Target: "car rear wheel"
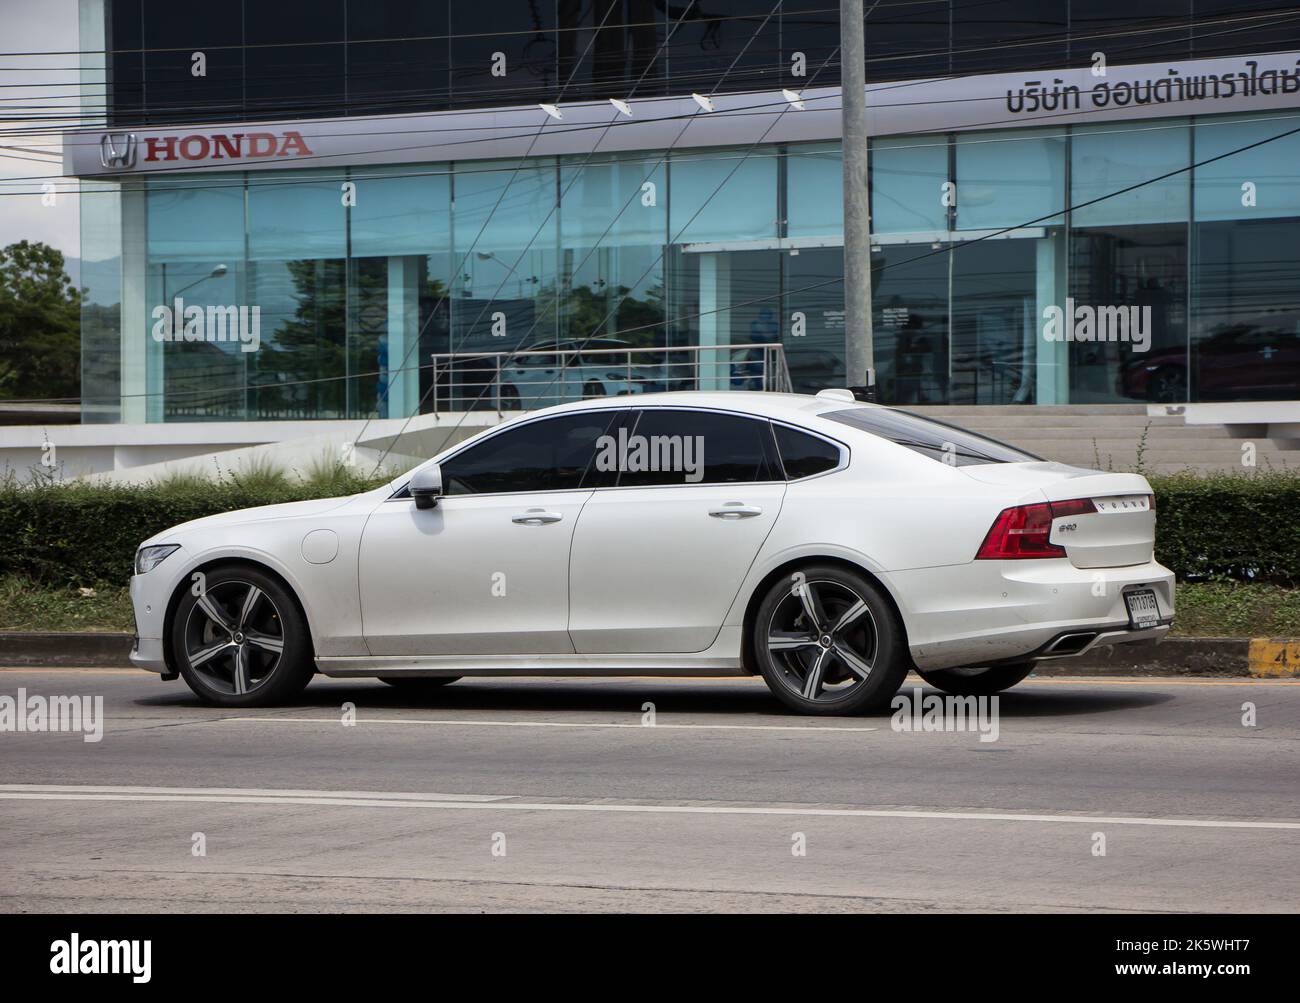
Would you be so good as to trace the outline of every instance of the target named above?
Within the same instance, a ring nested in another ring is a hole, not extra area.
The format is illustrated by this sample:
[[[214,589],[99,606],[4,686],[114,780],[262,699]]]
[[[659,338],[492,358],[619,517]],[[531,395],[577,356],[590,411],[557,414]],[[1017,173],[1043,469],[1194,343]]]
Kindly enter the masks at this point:
[[[205,702],[221,706],[265,706],[294,698],[303,690],[315,672],[309,629],[294,599],[279,581],[257,568],[234,565],[207,570],[194,588],[185,591],[173,614],[170,633],[173,662],[191,690]]]
[[[975,668],[965,668],[917,671],[928,684],[951,694],[965,696],[991,695],[1012,687],[1028,676],[1035,666],[1030,662]]]
[[[903,630],[892,607],[871,582],[861,575],[836,565],[810,565],[776,582],[761,602],[753,623],[752,650],[759,669],[774,695],[793,710],[810,715],[843,715],[884,707],[900,687],[908,668]]]

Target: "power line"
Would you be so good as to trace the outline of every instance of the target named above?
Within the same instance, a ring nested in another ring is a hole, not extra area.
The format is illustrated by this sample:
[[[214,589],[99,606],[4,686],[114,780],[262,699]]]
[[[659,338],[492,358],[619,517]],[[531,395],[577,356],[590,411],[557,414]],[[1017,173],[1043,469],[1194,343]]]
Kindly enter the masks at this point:
[[[558,19],[554,28],[529,27],[517,30],[501,30],[489,32],[451,32],[445,34],[386,36],[320,40],[284,41],[261,43],[234,43],[204,46],[196,43],[182,46],[158,47],[126,47],[114,49],[72,50],[37,50],[0,52],[0,58],[11,57],[15,58],[51,55],[99,56],[104,54],[135,55],[159,52],[175,52],[186,53],[201,49],[205,51],[238,50],[250,48],[306,48],[356,44],[400,43],[418,41],[451,41],[478,38],[535,37],[539,32],[576,33],[596,30],[589,25],[560,26]],[[691,19],[692,23],[711,24],[756,20],[757,14],[713,15],[702,12]],[[664,20],[642,21],[622,21],[607,25],[612,30],[623,28],[669,28],[671,17],[665,16]],[[886,0],[880,5],[890,10],[914,7],[934,7],[934,0]],[[783,17],[791,16],[802,18],[812,14],[838,15],[838,6],[829,6],[782,13]],[[961,10],[966,11],[997,5],[1003,0],[978,0],[964,6]]]
[[[1063,35],[1000,43],[995,46],[974,46],[963,48],[951,48],[943,50],[913,51],[875,59],[869,59],[867,63],[911,60],[946,54],[954,57],[1017,48],[1028,48],[1072,40],[1076,42],[1094,42],[1109,39],[1151,35],[1151,28],[1120,31],[1102,32],[1089,36],[1073,36]],[[1262,22],[1202,36],[1207,38],[1222,34],[1230,34],[1256,27],[1269,27],[1296,20],[1294,16],[1278,16],[1275,11],[1253,17],[1209,17],[1202,19],[1189,19],[1168,30],[1190,29],[1198,25],[1233,24],[1239,22]],[[269,97],[261,100],[273,108],[291,99],[314,97],[309,94]],[[408,91],[415,96],[405,100],[413,102],[424,100],[421,95],[427,95],[431,98],[447,95],[451,96],[452,91],[431,91]],[[961,79],[967,76],[987,75],[988,69],[976,69],[967,74],[950,74],[931,79]],[[684,90],[695,79],[693,74],[676,74],[671,82],[681,85]],[[321,98],[319,102],[321,109],[342,108],[345,116],[350,105],[341,105],[327,98]],[[75,109],[69,105],[69,113],[49,116],[51,120],[62,122],[84,117],[72,114]],[[756,67],[742,70],[738,75],[755,75],[771,73],[770,68]],[[40,121],[40,116],[21,116],[7,115],[11,121]],[[212,108],[235,110],[228,102],[213,101],[208,103]],[[306,107],[297,107],[290,116],[282,115],[278,117],[302,117],[302,112],[312,110]],[[187,108],[204,107],[204,103],[188,100],[184,103]],[[1165,43],[1152,42],[1131,47],[1138,50]],[[313,79],[311,74],[297,73],[290,75],[295,79]],[[322,79],[332,80],[337,79],[337,74],[319,74]],[[370,102],[381,107],[392,105],[390,101]],[[0,101],[11,100],[32,100],[31,96],[25,98],[0,98]],[[538,88],[519,88],[530,93],[538,93]],[[709,75],[707,69],[698,76],[705,80]],[[427,110],[397,114],[426,114]],[[616,84],[621,81],[621,77],[611,78],[610,82]],[[0,72],[9,69],[17,70],[22,68],[10,68],[0,67]],[[375,76],[387,77],[389,73],[376,73]],[[285,75],[267,79],[282,79],[291,76]],[[36,85],[1,85],[27,87]],[[167,128],[160,124],[150,128]],[[58,99],[65,100],[71,99],[70,95]],[[476,89],[475,94],[481,93],[481,89]],[[251,78],[244,77],[245,84]],[[188,123],[176,122],[178,126]],[[122,85],[114,85],[120,90]],[[600,81],[593,81],[593,86]],[[1023,67],[1028,71],[1031,67]]]
[[[633,92],[649,71],[651,66],[653,66],[654,61],[667,45],[682,22],[686,17],[694,6],[696,0],[689,0],[688,4],[683,10],[682,14],[672,29],[667,34],[663,42],[656,51],[655,55],[646,66],[642,73],[641,77],[633,88]],[[411,344],[401,362],[402,367],[405,367],[412,351],[418,351],[419,344],[425,330],[432,319],[436,314],[436,304],[435,307],[429,311],[429,315],[420,326],[413,339]],[[485,219],[474,244],[470,247],[471,252],[477,244],[478,239],[486,230],[487,226],[500,203],[500,198],[497,203],[489,213]],[[370,422],[377,413],[378,408],[376,404],[376,408],[371,417],[367,418],[366,423],[363,427],[362,434],[368,426]],[[588,153],[588,160],[595,153],[595,149],[601,139],[597,139],[596,143],[592,144],[592,148]],[[465,264],[469,258],[469,253],[468,251],[457,270],[459,272],[463,269]],[[557,197],[556,204],[552,208],[547,218],[549,219],[551,214],[553,214],[561,198]],[[413,413],[418,411],[419,407],[423,402],[424,396],[422,395],[416,406]],[[572,78],[571,74],[570,81],[566,81],[565,86],[561,88],[560,96],[562,99],[563,93]],[[527,151],[521,160],[519,166],[521,169],[527,158]],[[409,417],[402,427],[403,433],[409,423],[410,419]],[[545,126],[545,122],[538,132],[539,138]],[[511,182],[517,176],[518,170],[511,176]],[[448,299],[445,294],[439,302],[444,302]],[[536,239],[537,234],[534,234],[529,243]],[[392,384],[390,380],[388,392],[391,392]],[[777,6],[779,7],[782,0],[778,0]],[[616,111],[615,118],[621,113]],[[593,32],[592,42],[594,42],[595,36]],[[612,4],[608,10],[613,9]],[[611,118],[611,124],[615,121]],[[501,196],[504,197],[504,189]],[[480,319],[483,313],[480,312]],[[593,43],[589,42],[589,47]],[[509,188],[509,182],[506,187]],[[388,454],[385,451],[385,456]],[[557,97],[557,104],[559,99]],[[486,310],[486,303],[484,308]],[[531,151],[531,145],[529,151]],[[513,272],[513,268],[510,270]]]

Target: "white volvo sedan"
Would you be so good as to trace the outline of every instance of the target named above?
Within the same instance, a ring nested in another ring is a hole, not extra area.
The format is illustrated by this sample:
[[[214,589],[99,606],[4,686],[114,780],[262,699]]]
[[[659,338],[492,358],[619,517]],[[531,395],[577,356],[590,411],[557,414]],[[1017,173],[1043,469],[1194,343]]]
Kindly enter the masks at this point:
[[[1155,512],[1150,484],[1139,474],[1099,472],[1048,462],[980,435],[832,390],[813,396],[739,392],[658,394],[570,403],[522,416],[464,441],[384,486],[359,495],[223,513],[170,528],[139,547],[131,587],[136,620],[135,665],[185,681],[202,700],[225,706],[255,706],[292,699],[317,671],[332,677],[372,677],[413,689],[434,688],[471,675],[761,675],[778,699],[802,714],[842,714],[886,705],[910,668],[947,692],[985,695],[1019,683],[1039,660],[1077,655],[1096,646],[1161,637],[1173,619],[1173,575],[1153,559]]]

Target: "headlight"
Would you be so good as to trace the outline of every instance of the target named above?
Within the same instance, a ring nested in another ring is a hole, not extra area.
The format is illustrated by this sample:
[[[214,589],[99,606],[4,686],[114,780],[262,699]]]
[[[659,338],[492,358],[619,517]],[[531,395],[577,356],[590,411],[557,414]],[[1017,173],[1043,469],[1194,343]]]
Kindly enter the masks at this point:
[[[135,563],[135,574],[141,574],[147,573],[161,563],[165,558],[178,549],[180,545],[156,545],[141,548],[136,552]]]

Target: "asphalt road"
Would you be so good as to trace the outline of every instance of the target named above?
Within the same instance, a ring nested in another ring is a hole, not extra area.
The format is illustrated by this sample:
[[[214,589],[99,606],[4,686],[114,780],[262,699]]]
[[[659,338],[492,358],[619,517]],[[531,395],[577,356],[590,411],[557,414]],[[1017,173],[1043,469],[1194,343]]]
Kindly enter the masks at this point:
[[[185,687],[133,670],[0,670],[0,695],[103,695],[105,733],[98,743],[70,733],[0,732],[0,911],[377,911],[390,910],[953,911],[1097,910],[1295,912],[1300,900],[1300,681],[1031,679],[1001,698],[997,741],[981,741],[977,732],[896,732],[888,715],[807,720],[785,713],[759,682],[744,680],[462,680],[433,697],[411,698],[377,682],[317,680],[299,706],[233,713],[200,706]],[[655,704],[655,726],[642,724],[646,701]],[[1241,722],[1246,702],[1254,704],[1255,727]],[[355,704],[356,724],[343,724],[346,703]]]

